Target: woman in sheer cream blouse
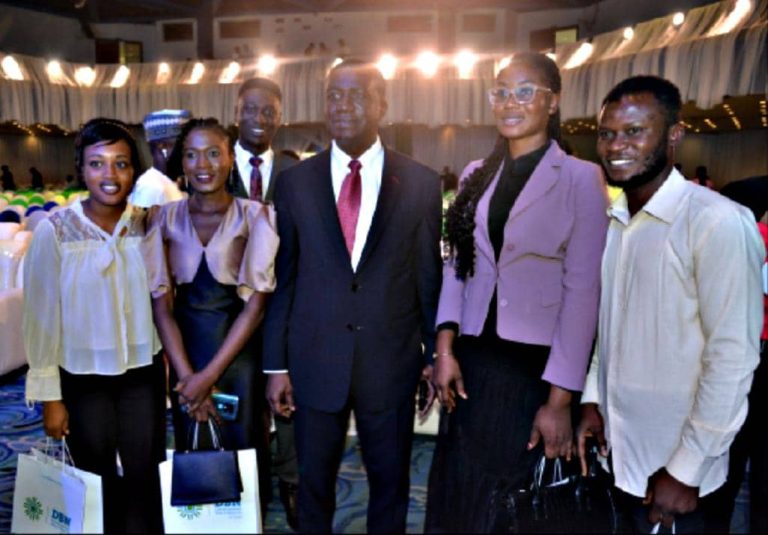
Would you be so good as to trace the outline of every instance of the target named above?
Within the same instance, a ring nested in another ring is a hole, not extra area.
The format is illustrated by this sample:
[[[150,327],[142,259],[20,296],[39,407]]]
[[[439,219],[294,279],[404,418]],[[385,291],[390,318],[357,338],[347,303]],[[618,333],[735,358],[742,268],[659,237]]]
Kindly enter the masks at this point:
[[[46,434],[58,439],[65,437],[76,466],[102,476],[105,533],[155,533],[163,530],[158,463],[165,458],[165,377],[160,344],[153,323],[148,281],[142,266],[142,241],[145,229],[145,212],[126,203],[128,196],[143,169],[135,140],[123,122],[98,118],[85,123],[75,139],[75,162],[78,176],[86,183],[90,196],[54,214],[37,226],[25,258],[23,336],[29,365],[26,381],[26,400],[43,402],[43,421]],[[124,471],[119,478],[115,459],[118,454]]]

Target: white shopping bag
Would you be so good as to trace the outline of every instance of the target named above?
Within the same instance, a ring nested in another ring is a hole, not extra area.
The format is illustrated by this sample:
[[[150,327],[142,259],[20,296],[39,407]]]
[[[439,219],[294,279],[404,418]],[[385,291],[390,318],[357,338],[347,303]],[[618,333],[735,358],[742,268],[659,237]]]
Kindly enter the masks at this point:
[[[62,452],[62,460],[55,458],[44,452],[34,449],[28,454],[18,455],[17,471],[14,495],[11,532],[16,533],[103,533],[103,521],[101,483],[101,477],[75,468]],[[67,451],[64,444],[63,452]]]
[[[170,503],[172,474],[173,452],[169,450],[167,454],[167,460],[159,465],[162,495],[164,528],[166,534],[183,533],[262,533],[258,483],[258,472],[255,449],[238,450],[238,460],[243,489],[240,502],[235,502],[173,507]]]

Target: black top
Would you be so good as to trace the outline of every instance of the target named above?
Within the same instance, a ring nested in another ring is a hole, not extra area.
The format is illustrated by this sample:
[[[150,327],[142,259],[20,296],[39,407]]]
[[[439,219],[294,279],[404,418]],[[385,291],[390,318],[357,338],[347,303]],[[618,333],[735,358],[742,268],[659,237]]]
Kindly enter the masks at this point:
[[[490,201],[488,219],[489,236],[495,253],[495,257],[498,262],[504,239],[504,228],[514,203],[536,167],[548,149],[550,144],[548,142],[538,149],[514,159],[507,153],[498,183]]]

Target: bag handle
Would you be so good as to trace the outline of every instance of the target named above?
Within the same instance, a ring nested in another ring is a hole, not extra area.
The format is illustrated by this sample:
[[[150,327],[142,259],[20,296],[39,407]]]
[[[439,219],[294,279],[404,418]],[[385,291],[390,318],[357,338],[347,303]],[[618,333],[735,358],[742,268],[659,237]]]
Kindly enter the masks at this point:
[[[218,424],[210,416],[207,421],[209,431],[214,449],[219,450],[223,450],[221,443],[221,433]],[[192,434],[190,446],[190,434],[188,431],[187,450],[191,451],[197,450],[199,445],[199,436],[200,422],[194,420],[189,430]]]
[[[655,535],[659,533],[661,525],[660,521],[653,526],[650,532],[651,535]],[[675,535],[676,531],[675,527],[675,523],[673,520],[673,523],[671,527],[671,531],[672,535]]]

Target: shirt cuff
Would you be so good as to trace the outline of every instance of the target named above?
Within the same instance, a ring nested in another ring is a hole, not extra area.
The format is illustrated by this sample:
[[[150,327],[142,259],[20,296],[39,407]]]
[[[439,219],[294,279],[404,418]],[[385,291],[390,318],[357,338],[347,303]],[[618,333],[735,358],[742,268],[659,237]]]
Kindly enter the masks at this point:
[[[688,448],[682,443],[674,453],[666,465],[666,469],[674,478],[688,486],[695,487],[699,487],[704,477],[709,471],[715,459],[714,457],[706,457],[700,453]]]
[[[454,332],[457,336],[459,332],[459,325],[457,322],[449,321],[438,324],[436,330],[438,332],[442,330],[450,330]]]
[[[284,370],[263,370],[263,373],[266,374],[286,374],[290,372],[286,369]]]
[[[33,369],[28,370],[26,378],[25,396],[27,402],[38,401],[57,401],[62,399],[61,393],[59,367],[55,366],[50,367]]]

